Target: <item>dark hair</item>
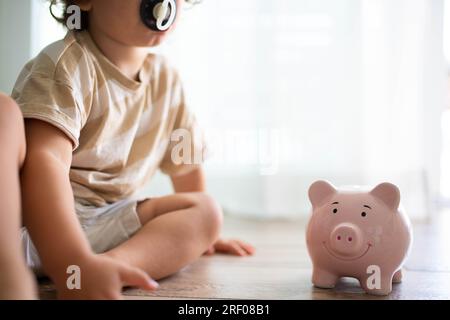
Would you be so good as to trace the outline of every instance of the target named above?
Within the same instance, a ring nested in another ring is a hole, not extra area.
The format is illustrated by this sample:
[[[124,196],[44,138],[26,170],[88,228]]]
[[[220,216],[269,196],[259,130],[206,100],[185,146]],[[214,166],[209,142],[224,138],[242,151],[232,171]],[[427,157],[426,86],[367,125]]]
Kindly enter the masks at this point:
[[[67,8],[73,5],[77,5],[78,0],[49,0],[50,3],[49,8],[51,14],[54,19],[66,27],[68,18],[72,15],[67,12]],[[89,16],[87,11],[81,11],[81,27],[78,31],[84,30],[88,28],[89,20]],[[203,0],[185,0],[185,2],[194,5],[199,3]],[[55,15],[54,8],[60,6],[60,11],[62,12],[62,16]]]

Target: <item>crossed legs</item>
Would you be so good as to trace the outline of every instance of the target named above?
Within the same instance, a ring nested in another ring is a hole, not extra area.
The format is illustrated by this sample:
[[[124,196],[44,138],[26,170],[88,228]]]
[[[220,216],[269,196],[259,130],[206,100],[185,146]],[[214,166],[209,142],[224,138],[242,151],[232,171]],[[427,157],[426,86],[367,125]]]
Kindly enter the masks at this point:
[[[157,280],[173,274],[198,258],[218,239],[222,222],[222,214],[221,210],[214,200],[205,194],[201,193],[181,193],[153,199],[140,203],[137,208],[138,214],[143,227],[132,238],[105,254],[127,262],[146,271],[152,278]]]

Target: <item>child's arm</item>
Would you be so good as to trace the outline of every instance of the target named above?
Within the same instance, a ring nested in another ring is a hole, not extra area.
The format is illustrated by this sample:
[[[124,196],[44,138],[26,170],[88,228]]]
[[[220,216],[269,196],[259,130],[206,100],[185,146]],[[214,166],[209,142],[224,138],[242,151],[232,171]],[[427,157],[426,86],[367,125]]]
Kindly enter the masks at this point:
[[[204,170],[202,168],[198,168],[185,175],[177,176],[171,176],[172,185],[176,193],[187,192],[206,192],[206,186]],[[208,249],[207,254],[212,254],[216,252],[220,252],[225,253],[242,256],[251,255],[253,254],[255,250],[253,246],[240,240],[234,239],[229,240],[219,239],[212,247]]]
[[[101,255],[95,255],[92,251],[75,214],[73,194],[69,178],[69,174],[72,158],[72,144],[70,140],[62,131],[51,125],[38,120],[26,120],[25,126],[26,130],[27,154],[24,166],[21,173],[23,208],[24,221],[37,248],[45,271],[54,281],[57,287],[59,296],[65,298],[119,298],[123,284],[135,285],[148,289],[154,289],[155,285],[151,283],[147,275],[142,271],[120,263]],[[78,265],[81,270],[81,290],[68,290],[66,283],[68,275],[66,272],[69,265]]]

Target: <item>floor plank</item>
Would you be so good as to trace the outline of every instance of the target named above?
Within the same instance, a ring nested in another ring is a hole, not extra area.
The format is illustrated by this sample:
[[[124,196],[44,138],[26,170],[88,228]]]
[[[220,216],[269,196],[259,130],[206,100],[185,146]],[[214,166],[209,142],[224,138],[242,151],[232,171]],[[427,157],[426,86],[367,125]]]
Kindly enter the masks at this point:
[[[394,286],[392,294],[386,297],[376,297],[365,294],[356,280],[347,278],[341,280],[334,290],[315,289],[311,284],[311,264],[306,249],[304,235],[305,221],[260,221],[230,218],[226,219],[224,234],[228,237],[239,237],[248,240],[258,248],[255,256],[242,258],[220,255],[202,257],[197,261],[174,275],[161,281],[159,290],[150,293],[135,289],[126,290],[124,294],[127,299],[450,299],[450,256],[445,248],[449,243],[447,230],[450,225],[450,220],[447,216],[437,223],[420,225],[415,226],[415,238],[413,249],[405,267],[405,280],[400,284]],[[41,298],[52,299],[55,295],[52,285],[43,283],[41,287]]]

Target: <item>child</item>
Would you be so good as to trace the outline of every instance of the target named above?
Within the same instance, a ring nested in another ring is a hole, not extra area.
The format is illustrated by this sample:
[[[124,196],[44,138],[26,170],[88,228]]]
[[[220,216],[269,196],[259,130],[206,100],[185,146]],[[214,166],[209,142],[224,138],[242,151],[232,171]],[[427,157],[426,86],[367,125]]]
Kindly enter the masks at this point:
[[[218,239],[222,221],[222,213],[215,201],[205,193],[205,181],[201,163],[180,163],[172,159],[176,141],[171,141],[172,133],[180,129],[192,136],[192,154],[203,154],[204,148],[201,139],[197,139],[199,129],[194,117],[186,107],[181,82],[176,72],[160,56],[149,54],[145,48],[161,44],[173,26],[166,32],[153,31],[140,18],[141,0],[61,0],[63,6],[78,5],[82,11],[81,31],[68,32],[66,38],[49,46],[25,66],[17,81],[12,95],[25,117],[26,157],[21,173],[23,215],[26,228],[21,234],[28,264],[35,270],[43,272],[54,280],[60,298],[120,298],[120,291],[125,284],[151,290],[158,285],[148,277],[160,279],[176,272],[203,254],[218,251],[242,256],[252,254],[253,247],[238,240],[225,241]],[[151,178],[158,168],[170,176],[176,194],[153,199],[136,199],[134,193]],[[81,290],[67,289],[68,266],[77,266],[81,272]],[[176,4],[178,19],[184,0],[169,1]]]

